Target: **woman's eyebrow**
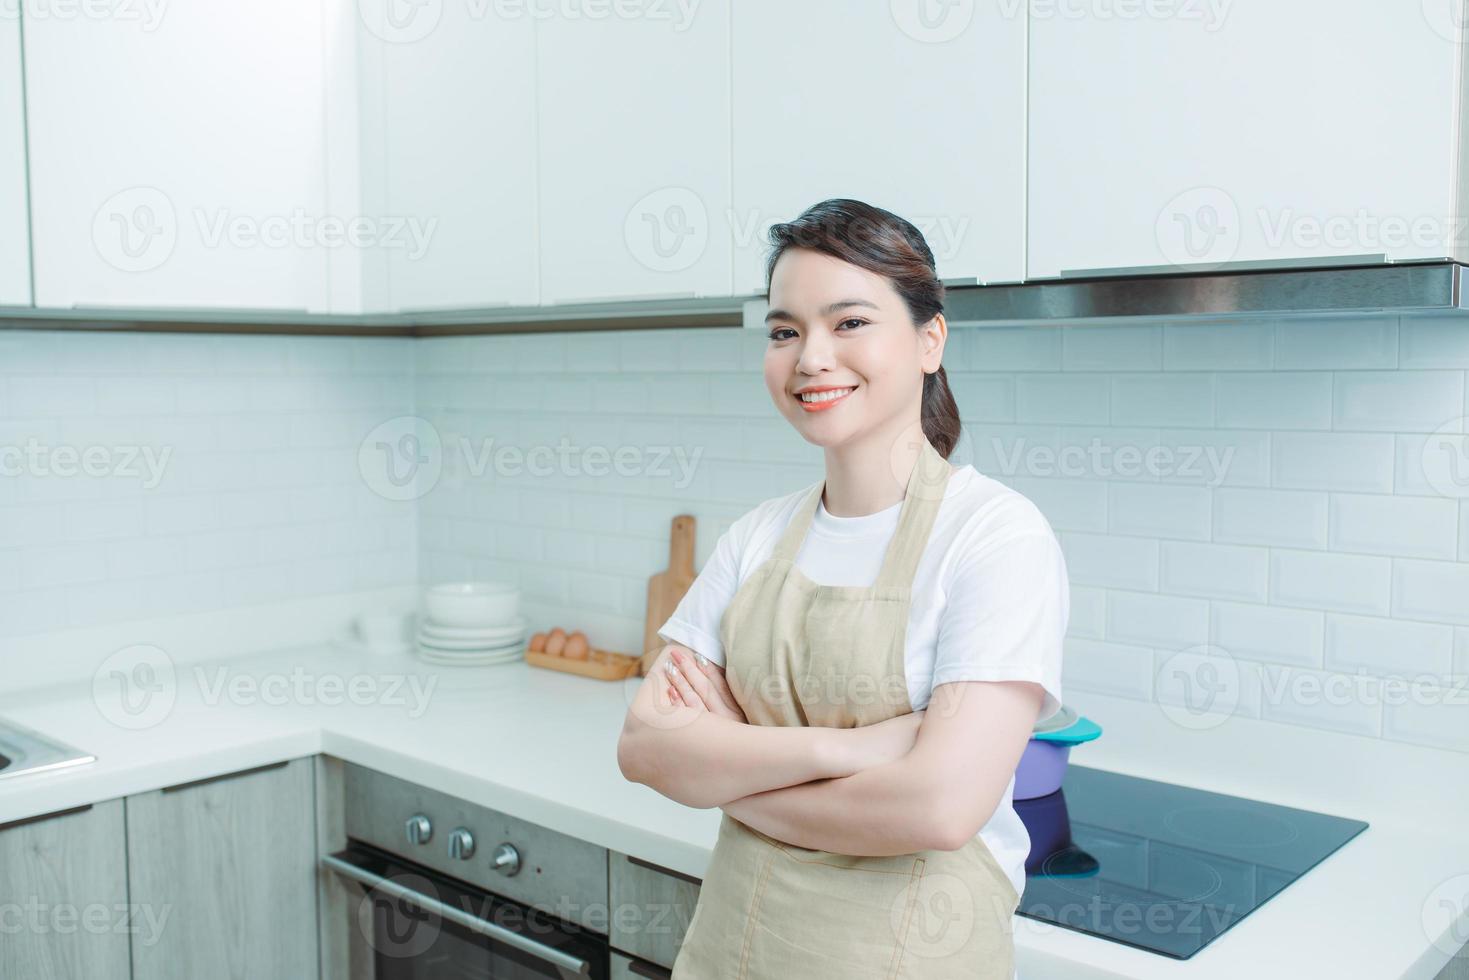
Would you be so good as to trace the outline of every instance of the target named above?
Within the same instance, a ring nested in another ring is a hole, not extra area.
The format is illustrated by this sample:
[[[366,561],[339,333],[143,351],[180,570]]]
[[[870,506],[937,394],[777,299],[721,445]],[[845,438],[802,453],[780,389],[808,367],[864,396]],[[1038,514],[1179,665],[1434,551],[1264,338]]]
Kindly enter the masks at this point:
[[[856,306],[868,307],[874,310],[881,310],[878,305],[870,301],[862,299],[846,299],[833,302],[820,308],[819,313],[824,316],[830,315],[844,308]],[[795,316],[784,310],[778,309],[772,309],[765,316],[765,322],[777,319],[796,320]]]

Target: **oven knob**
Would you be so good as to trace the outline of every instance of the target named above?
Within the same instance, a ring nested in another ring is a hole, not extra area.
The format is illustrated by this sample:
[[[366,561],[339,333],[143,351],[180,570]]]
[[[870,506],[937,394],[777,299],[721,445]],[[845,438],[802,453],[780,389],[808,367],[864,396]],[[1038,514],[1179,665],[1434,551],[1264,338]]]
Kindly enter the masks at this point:
[[[462,860],[467,860],[473,856],[475,849],[475,843],[471,833],[467,828],[460,827],[451,832],[448,842],[448,851],[451,858]]]
[[[493,869],[507,876],[514,876],[520,870],[520,857],[516,848],[508,843],[503,843],[496,848],[491,864]]]
[[[405,824],[405,832],[408,843],[416,845],[422,845],[428,843],[432,836],[432,824],[428,818],[420,813],[409,818]]]

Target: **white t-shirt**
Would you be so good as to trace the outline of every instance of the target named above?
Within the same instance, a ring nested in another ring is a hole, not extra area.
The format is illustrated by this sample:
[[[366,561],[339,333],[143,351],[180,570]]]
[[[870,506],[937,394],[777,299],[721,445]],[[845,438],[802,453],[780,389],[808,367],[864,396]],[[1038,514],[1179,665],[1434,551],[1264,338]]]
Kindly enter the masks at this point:
[[[951,474],[927,544],[915,572],[905,643],[905,680],[914,710],[927,706],[935,684],[971,680],[1030,680],[1041,684],[1046,694],[1039,718],[1053,714],[1061,705],[1062,644],[1069,616],[1069,585],[1064,559],[1054,532],[1038,508],[1022,494],[964,464]],[[668,621],[657,632],[666,641],[682,644],[722,666],[725,658],[718,631],[722,615],[741,583],[768,558],[799,504],[814,485],[763,502],[733,522]],[[876,579],[887,545],[897,526],[902,501],[874,514],[847,518],[831,516],[820,501],[795,562],[814,583],[844,586],[870,586]],[[1013,774],[995,813],[979,833],[1019,893],[1023,893],[1030,838],[1013,806]]]

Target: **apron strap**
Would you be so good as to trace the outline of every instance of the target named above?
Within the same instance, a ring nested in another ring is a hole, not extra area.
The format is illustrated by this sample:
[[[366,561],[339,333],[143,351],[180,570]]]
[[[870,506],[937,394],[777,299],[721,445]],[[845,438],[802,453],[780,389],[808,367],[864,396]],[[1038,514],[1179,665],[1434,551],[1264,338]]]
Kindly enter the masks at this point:
[[[943,500],[951,470],[948,463],[925,438],[923,447],[908,480],[896,528],[888,544],[875,585],[905,587],[911,585],[939,508]],[[824,477],[799,502],[795,512],[772,552],[772,557],[794,562],[814,516],[825,487]]]

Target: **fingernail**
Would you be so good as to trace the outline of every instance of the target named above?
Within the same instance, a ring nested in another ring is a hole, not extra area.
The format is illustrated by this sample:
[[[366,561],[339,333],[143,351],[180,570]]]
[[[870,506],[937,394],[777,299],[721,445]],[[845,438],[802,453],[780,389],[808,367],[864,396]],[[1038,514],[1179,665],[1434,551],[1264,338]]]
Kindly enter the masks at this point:
[[[676,650],[670,652],[671,659],[675,662],[681,664],[684,662],[684,658],[682,654]]]

